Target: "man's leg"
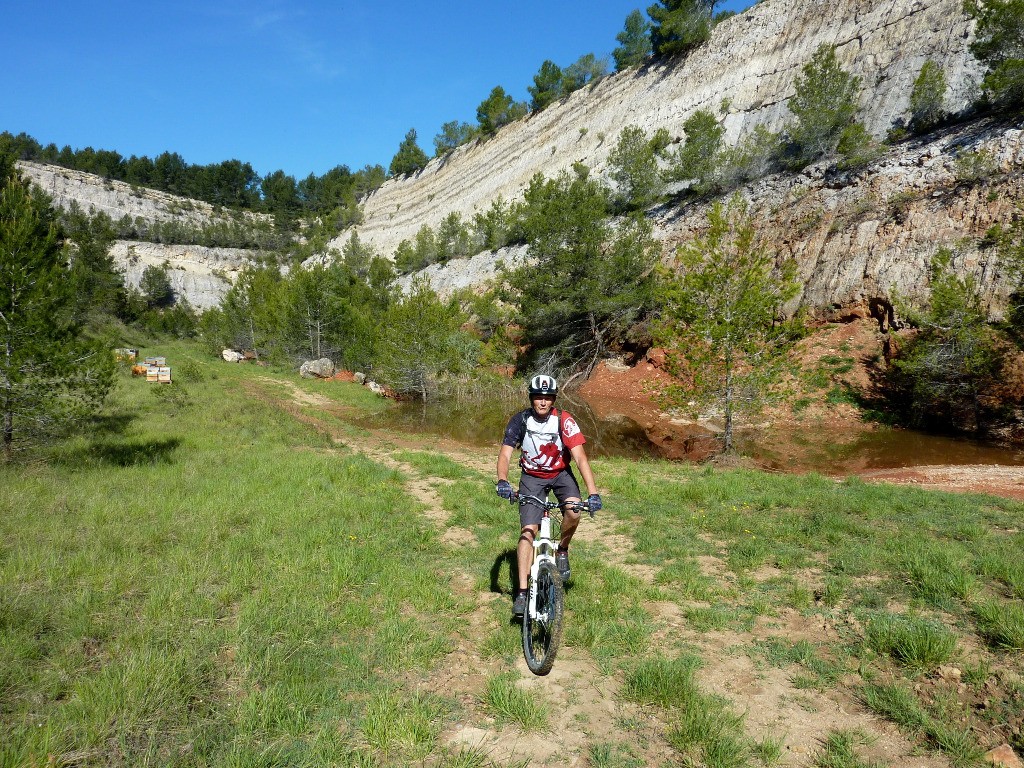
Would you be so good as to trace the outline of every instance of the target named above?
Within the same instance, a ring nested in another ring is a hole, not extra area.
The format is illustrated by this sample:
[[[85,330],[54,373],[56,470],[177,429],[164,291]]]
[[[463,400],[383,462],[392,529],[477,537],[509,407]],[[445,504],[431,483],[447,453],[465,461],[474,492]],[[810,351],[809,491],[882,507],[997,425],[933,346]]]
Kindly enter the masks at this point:
[[[521,591],[527,589],[530,570],[532,565],[534,553],[534,548],[533,544],[540,526],[533,525],[529,525],[522,528],[517,547],[518,575],[518,587]]]

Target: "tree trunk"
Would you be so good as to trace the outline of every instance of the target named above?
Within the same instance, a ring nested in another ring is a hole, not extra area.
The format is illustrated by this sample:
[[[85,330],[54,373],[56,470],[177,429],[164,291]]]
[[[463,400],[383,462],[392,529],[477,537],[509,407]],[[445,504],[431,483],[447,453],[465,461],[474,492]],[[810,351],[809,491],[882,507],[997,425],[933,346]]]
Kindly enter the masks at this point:
[[[733,378],[730,357],[727,352],[726,359],[726,375],[725,396],[724,415],[725,419],[724,430],[724,445],[723,450],[725,454],[729,454],[733,452]]]
[[[5,345],[6,366],[4,378],[7,390],[4,400],[3,423],[3,435],[2,439],[4,463],[10,463],[13,455],[13,437],[14,433],[12,391],[13,383],[10,378],[13,354],[9,337]]]

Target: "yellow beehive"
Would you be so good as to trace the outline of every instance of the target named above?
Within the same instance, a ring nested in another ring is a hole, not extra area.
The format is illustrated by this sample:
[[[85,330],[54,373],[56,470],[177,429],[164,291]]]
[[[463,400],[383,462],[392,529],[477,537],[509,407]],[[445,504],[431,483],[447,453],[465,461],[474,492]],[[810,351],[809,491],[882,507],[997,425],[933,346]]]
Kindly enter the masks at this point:
[[[158,369],[158,383],[171,383],[171,368],[168,366],[159,366]]]
[[[147,382],[154,382],[154,383],[159,381],[159,367],[151,365],[147,367],[146,378]]]

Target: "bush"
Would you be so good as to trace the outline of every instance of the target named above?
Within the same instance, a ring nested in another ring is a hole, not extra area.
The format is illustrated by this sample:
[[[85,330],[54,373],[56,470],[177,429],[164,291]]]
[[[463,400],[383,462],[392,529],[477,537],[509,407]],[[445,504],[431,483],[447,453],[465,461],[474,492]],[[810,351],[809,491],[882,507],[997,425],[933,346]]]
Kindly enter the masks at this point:
[[[845,129],[852,123],[857,111],[857,97],[860,87],[860,79],[845,72],[840,65],[833,46],[822,45],[817,49],[809,62],[805,64],[795,83],[796,93],[790,100],[789,108],[797,120],[788,127],[790,164],[794,169],[800,169],[822,157],[831,155],[836,149]]]
[[[933,61],[929,60],[924,63],[914,83],[910,98],[910,128],[916,133],[924,133],[939,124],[945,118],[944,101],[947,84],[944,69]]]

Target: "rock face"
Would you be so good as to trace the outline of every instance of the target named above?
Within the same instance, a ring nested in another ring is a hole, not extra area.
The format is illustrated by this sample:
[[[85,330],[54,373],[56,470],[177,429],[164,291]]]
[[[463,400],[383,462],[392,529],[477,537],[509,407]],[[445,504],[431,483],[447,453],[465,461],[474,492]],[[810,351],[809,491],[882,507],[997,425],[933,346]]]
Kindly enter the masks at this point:
[[[105,213],[115,222],[126,216],[134,220],[140,218],[147,222],[177,221],[201,226],[219,221],[227,221],[232,218],[229,214],[216,211],[211,204],[155,190],[136,187],[124,182],[106,179],[90,174],[55,166],[22,161],[18,165],[19,170],[52,198],[56,208],[69,209],[74,203],[85,212]],[[244,214],[247,218],[255,219],[266,218],[259,214]]]
[[[127,286],[139,288],[144,270],[149,266],[160,267],[166,265],[170,283],[177,297],[186,299],[196,310],[204,310],[218,305],[244,267],[253,263],[254,253],[245,249],[211,248],[201,246],[169,245],[129,241],[116,241],[110,253],[118,270],[122,272]]]
[[[141,219],[148,223],[173,221],[201,226],[231,219],[229,215],[217,212],[210,204],[153,190],[137,188],[125,183],[59,167],[20,161],[18,167],[23,174],[51,197],[56,208],[69,209],[75,204],[84,212],[104,213],[116,222],[126,216],[132,220]],[[117,268],[124,273],[126,285],[138,287],[145,267],[167,265],[170,282],[177,296],[187,299],[194,308],[201,310],[217,305],[242,268],[256,261],[258,253],[244,249],[118,241],[111,252]],[[261,218],[256,214],[245,214],[251,218]]]
[[[1024,131],[1015,127],[982,121],[947,131],[944,135],[899,145],[861,173],[848,177],[827,174],[825,165],[809,167],[803,174],[777,174],[741,189],[763,244],[782,258],[795,259],[804,287],[789,309],[801,304],[820,318],[890,314],[895,293],[912,300],[926,294],[928,262],[941,246],[954,250],[953,266],[961,274],[975,277],[992,320],[1002,319],[1011,286],[994,250],[981,247],[985,234],[995,224],[1006,226],[1018,215],[1024,198]],[[652,211],[656,236],[662,240],[664,261],[671,263],[677,245],[705,234],[710,202],[677,206],[666,205]],[[504,256],[502,252],[453,261],[443,268],[432,267],[420,273],[441,295],[466,286],[481,286],[496,276],[495,262]],[[969,184],[958,177],[958,155],[976,152],[990,153],[995,165],[989,178]]]
[[[785,101],[793,94],[795,77],[820,44],[835,45],[842,65],[862,80],[861,118],[875,136],[883,136],[895,118],[905,115],[913,82],[927,58],[943,66],[952,86],[945,105],[952,111],[962,110],[971,102],[979,69],[967,50],[972,28],[959,0],[767,0],[717,26],[710,41],[685,60],[615,74],[499,131],[495,137],[463,146],[443,159],[435,159],[416,175],[390,180],[364,202],[364,221],[358,228],[360,238],[388,256],[425,223],[436,229],[443,217],[456,210],[466,219],[487,209],[495,199],[515,200],[538,171],[550,176],[581,161],[601,175],[621,130],[632,123],[651,133],[663,127],[676,139],[682,136],[682,122],[699,108],[719,110],[724,100],[729,100],[725,123],[729,142],[761,125],[777,131],[791,119]],[[348,232],[331,244],[339,249]]]

